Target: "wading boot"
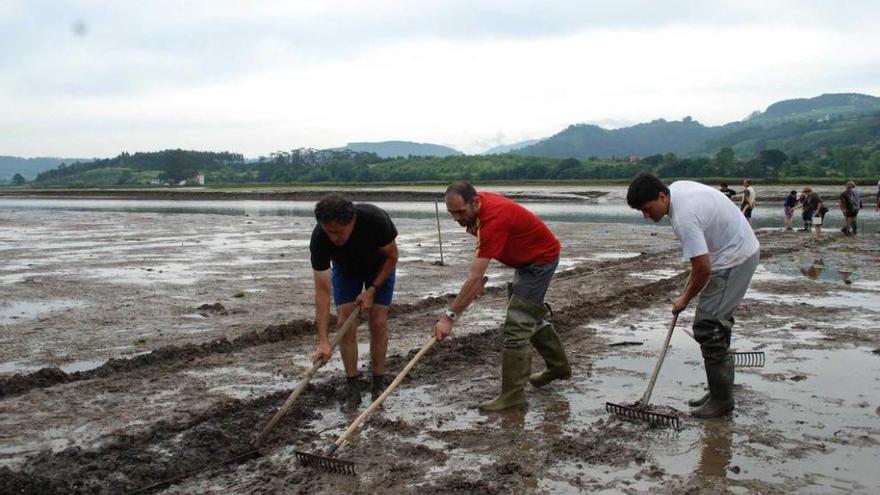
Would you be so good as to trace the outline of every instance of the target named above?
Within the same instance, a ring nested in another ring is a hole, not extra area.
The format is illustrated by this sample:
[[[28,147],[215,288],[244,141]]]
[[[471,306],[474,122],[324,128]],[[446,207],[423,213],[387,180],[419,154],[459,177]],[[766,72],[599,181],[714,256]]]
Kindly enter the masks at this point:
[[[360,387],[359,383],[360,375],[352,377],[347,377],[346,382],[344,396],[344,408],[348,410],[354,410],[361,404],[362,400]]]
[[[545,361],[546,369],[540,373],[532,374],[529,378],[529,382],[535,387],[541,387],[549,383],[554,380],[568,380],[571,376],[571,369],[562,343],[552,324],[544,320],[542,324],[530,340],[532,344]]]
[[[529,376],[532,352],[528,345],[517,348],[505,348],[502,352],[502,386],[501,395],[492,401],[481,403],[478,407],[484,411],[498,411],[517,406],[525,405],[527,401],[524,389]]]
[[[371,389],[371,397],[374,402],[384,391],[386,387],[385,376],[384,374],[373,374],[372,378]]]
[[[695,399],[691,399],[687,401],[688,406],[693,408],[701,406],[709,400],[711,396],[710,392],[706,392],[702,397]]]
[[[709,383],[710,398],[703,404],[690,412],[694,417],[706,419],[723,416],[734,409],[733,387],[734,377],[734,373],[733,356],[728,354],[721,362],[711,363],[705,363],[708,385]]]

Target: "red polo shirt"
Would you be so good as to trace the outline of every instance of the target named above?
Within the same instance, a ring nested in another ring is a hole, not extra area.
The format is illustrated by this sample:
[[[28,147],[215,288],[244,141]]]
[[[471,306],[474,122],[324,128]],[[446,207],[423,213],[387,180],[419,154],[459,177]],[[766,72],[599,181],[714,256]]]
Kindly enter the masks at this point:
[[[493,258],[506,265],[516,268],[531,264],[544,265],[556,260],[559,256],[561,246],[559,241],[548,228],[535,214],[500,194],[489,192],[477,193],[481,201],[477,224],[472,234],[477,236],[476,256],[482,258]]]

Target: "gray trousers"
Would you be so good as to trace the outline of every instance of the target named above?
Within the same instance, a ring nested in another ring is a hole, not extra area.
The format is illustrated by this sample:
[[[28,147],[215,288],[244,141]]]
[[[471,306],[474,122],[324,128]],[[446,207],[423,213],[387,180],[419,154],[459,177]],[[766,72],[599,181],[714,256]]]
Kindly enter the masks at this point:
[[[545,266],[532,264],[516,269],[512,286],[512,297],[509,303],[503,331],[505,348],[519,348],[529,345],[531,337],[541,328],[552,325],[543,318],[547,311],[543,304],[546,293],[553,275],[558,264],[558,258]]]
[[[740,265],[711,272],[709,280],[699,296],[693,325],[694,337],[700,345],[703,357],[707,364],[723,362],[727,356],[731,341],[732,328],[734,323],[733,313],[743,299],[760,259],[760,252],[758,251]]]
[[[516,269],[513,282],[512,294],[528,301],[536,305],[543,305],[545,296],[552,278],[559,263],[559,258],[545,265],[539,265],[533,264],[522,267]]]

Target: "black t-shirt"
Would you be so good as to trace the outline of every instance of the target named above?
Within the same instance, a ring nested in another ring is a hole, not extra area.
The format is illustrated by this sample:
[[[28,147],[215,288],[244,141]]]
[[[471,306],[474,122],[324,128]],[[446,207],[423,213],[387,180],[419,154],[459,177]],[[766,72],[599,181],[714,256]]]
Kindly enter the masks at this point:
[[[397,237],[397,230],[387,213],[383,210],[371,204],[356,204],[355,226],[347,242],[342,246],[334,245],[318,223],[315,227],[310,240],[311,264],[314,270],[321,271],[330,269],[331,263],[344,273],[355,275],[368,276],[377,274],[385,258],[378,249],[391,243]]]

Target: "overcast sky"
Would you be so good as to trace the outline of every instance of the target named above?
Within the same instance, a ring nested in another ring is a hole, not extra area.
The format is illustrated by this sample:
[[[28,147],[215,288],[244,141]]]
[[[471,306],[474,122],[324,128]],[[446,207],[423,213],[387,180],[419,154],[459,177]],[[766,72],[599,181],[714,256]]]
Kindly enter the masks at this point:
[[[327,148],[355,141],[406,140],[444,144],[472,154],[496,145],[549,136],[576,122],[618,127],[660,118],[676,121],[688,115],[709,126],[740,119],[779,100],[839,92],[857,92],[880,96],[880,1],[754,0],[743,1],[617,0],[612,2],[532,0],[353,1],[341,0],[269,1],[75,1],[3,0],[0,4],[0,155],[26,156],[107,157],[120,153],[175,148],[239,152],[250,158],[300,147]]]

